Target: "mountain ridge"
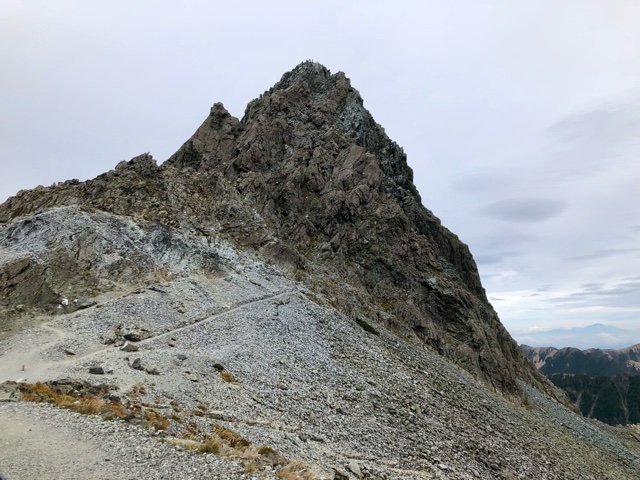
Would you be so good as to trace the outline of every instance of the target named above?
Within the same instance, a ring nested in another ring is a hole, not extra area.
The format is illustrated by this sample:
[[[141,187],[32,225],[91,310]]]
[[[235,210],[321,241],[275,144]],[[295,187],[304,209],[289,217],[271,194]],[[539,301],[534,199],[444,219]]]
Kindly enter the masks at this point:
[[[592,348],[584,350],[568,347],[557,349],[553,347],[532,347],[525,345],[521,346],[525,355],[532,360],[538,369],[545,375],[560,374],[578,374],[592,377],[599,376],[609,376],[617,374],[640,375],[640,343],[620,349],[598,349]]]
[[[421,204],[404,151],[388,137],[365,108],[361,97],[342,72],[333,75],[318,63],[304,62],[285,75],[273,88],[249,103],[242,120],[233,118],[220,103],[215,103],[200,129],[160,167],[148,153],[119,164],[115,169],[86,182],[68,181],[57,186],[20,193],[0,206],[0,222],[53,206],[78,204],[123,215],[132,215],[173,228],[180,225],[207,233],[213,230],[259,252],[333,299],[336,308],[355,318],[363,314],[435,349],[497,390],[522,397],[516,378],[522,378],[544,389],[550,387],[527,362],[489,304],[469,249]]]

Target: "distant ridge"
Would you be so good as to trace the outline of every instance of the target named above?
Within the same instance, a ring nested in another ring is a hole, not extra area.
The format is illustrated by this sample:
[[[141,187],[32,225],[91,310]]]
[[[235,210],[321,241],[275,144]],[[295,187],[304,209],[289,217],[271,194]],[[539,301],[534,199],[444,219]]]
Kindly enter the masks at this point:
[[[613,425],[640,422],[640,343],[623,349],[595,349],[581,350],[574,348],[532,347],[525,345],[521,347],[526,356],[531,359],[539,370],[555,385],[562,389],[585,417],[594,418]]]
[[[621,349],[640,342],[640,331],[634,331],[601,324],[595,324],[584,327],[579,327],[568,329],[557,329],[535,332],[514,336],[519,343],[535,347],[553,347],[559,349],[568,347],[577,348],[583,350],[592,348],[611,349]]]
[[[531,347],[523,344],[521,347],[526,356],[533,361],[537,368],[545,375],[562,374],[572,374],[585,375],[590,377],[601,376],[609,376],[619,374],[640,375],[640,343],[626,348],[617,350],[611,349],[592,349],[582,350],[575,348],[569,348],[557,349],[553,347]]]

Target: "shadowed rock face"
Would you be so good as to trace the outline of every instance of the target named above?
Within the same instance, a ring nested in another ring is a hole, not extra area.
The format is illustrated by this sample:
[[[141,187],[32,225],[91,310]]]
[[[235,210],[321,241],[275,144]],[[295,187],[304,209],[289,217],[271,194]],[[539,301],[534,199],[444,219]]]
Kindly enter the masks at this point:
[[[0,207],[0,223],[65,204],[132,217],[137,221],[158,224],[178,235],[177,227],[205,236],[219,235],[253,249],[328,300],[336,308],[356,319],[364,317],[392,328],[417,345],[426,343],[497,390],[518,395],[518,377],[547,391],[549,385],[526,359],[504,328],[487,299],[469,249],[422,205],[402,149],[389,138],[364,107],[362,99],[342,72],[333,75],[320,64],[305,62],[283,76],[280,82],[248,105],[242,121],[231,116],[221,104],[215,104],[200,129],[161,167],[147,154],[117,165],[116,169],[87,182],[70,181],[53,187],[19,193]]]

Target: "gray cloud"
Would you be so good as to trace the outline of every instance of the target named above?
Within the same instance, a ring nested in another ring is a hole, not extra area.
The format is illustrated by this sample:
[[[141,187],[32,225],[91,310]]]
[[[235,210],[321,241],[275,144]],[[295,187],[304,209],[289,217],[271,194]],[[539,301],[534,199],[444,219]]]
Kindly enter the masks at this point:
[[[601,147],[605,146],[610,148],[620,143],[637,140],[636,136],[640,130],[640,116],[633,106],[628,103],[613,102],[601,105],[596,108],[567,117],[548,128],[547,132],[558,142],[571,143],[581,143]]]
[[[608,258],[613,256],[622,255],[632,252],[637,251],[637,249],[629,248],[611,248],[609,249],[604,249],[590,254],[574,256],[568,258],[568,260],[573,261],[592,260]]]
[[[486,206],[481,210],[484,214],[492,218],[505,221],[528,223],[540,222],[554,217],[562,212],[565,208],[564,202],[560,200],[540,198],[514,198],[495,202]]]
[[[483,172],[472,175],[465,175],[453,182],[453,188],[457,191],[464,193],[474,194],[479,193],[487,193],[506,188],[513,184],[513,176],[502,173],[500,174],[490,174]]]
[[[614,307],[640,307],[640,280],[633,281],[624,281],[610,287],[600,283],[583,284],[580,291],[564,296],[551,298],[549,301],[557,305],[572,307],[591,307],[595,306]]]
[[[611,168],[618,162],[625,162],[630,147],[637,149],[640,144],[640,105],[637,100],[628,100],[624,102],[611,102],[586,111],[566,117],[549,128],[547,132],[551,150],[556,152],[548,157],[550,161],[547,165],[549,174],[561,174],[564,178],[591,175]]]
[[[502,250],[497,253],[483,253],[475,254],[474,257],[476,264],[481,265],[488,265],[497,264],[503,262],[509,258],[512,257],[521,255],[524,252],[516,251],[508,251]]]
[[[475,255],[474,258],[475,260],[477,265],[485,264],[483,265],[500,263],[503,259],[504,257],[500,255],[494,255],[489,254],[485,255]]]

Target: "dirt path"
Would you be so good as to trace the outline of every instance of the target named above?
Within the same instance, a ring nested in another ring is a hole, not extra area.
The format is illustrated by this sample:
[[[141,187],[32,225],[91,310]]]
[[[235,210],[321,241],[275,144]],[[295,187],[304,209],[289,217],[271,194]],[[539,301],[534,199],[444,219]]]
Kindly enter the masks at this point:
[[[295,290],[285,290],[276,293],[245,301],[235,303],[228,308],[215,314],[208,314],[194,320],[190,324],[167,331],[160,334],[149,337],[137,343],[139,345],[152,342],[152,341],[172,335],[182,331],[187,330],[211,321],[220,316],[231,313],[244,307],[250,306],[258,303],[274,299],[295,292]]]
[[[120,422],[104,422],[99,418],[82,415],[48,405],[23,402],[0,403],[0,477],[6,480],[54,479],[59,480],[113,480],[171,479],[198,480],[205,478],[215,480],[232,480],[245,478],[243,467],[224,458],[205,455],[194,455],[158,441],[148,430],[136,428]]]
[[[48,325],[40,325],[33,330],[29,339],[28,348],[21,345],[5,352],[0,352],[0,383],[7,380],[17,381],[19,379],[40,378],[52,363],[45,360],[41,357],[41,352],[67,337],[66,333],[59,329]],[[55,334],[55,338],[51,338],[51,334]],[[17,339],[21,334],[16,336]]]
[[[63,426],[53,426],[26,408],[17,408],[9,404],[0,404],[0,475],[7,480],[26,480],[38,478],[65,479],[107,479],[114,478],[109,462],[109,453],[102,450],[99,444],[88,434],[83,435],[76,431],[70,432]]]
[[[113,349],[113,345],[104,346],[77,356],[71,356],[63,360],[51,360],[43,357],[42,353],[60,341],[75,337],[72,333],[65,331],[50,324],[42,324],[31,331],[33,337],[26,348],[14,348],[6,352],[0,352],[0,383],[9,380],[17,381],[21,379],[31,382],[48,379],[47,373],[56,367],[68,365],[86,360]],[[235,303],[224,310],[195,319],[190,323],[147,338],[137,344],[142,345],[198,326],[213,320],[218,317],[258,303],[267,301],[296,292],[288,289],[282,291]]]

